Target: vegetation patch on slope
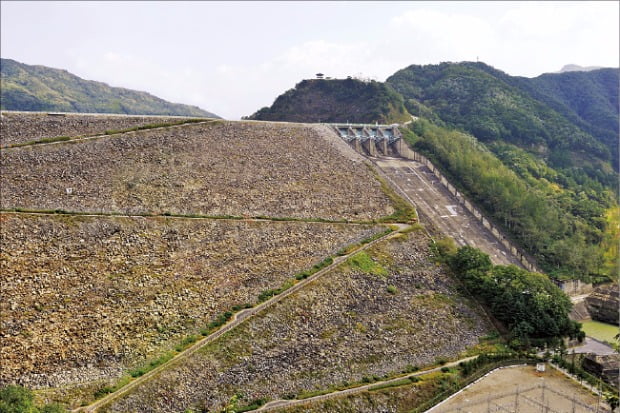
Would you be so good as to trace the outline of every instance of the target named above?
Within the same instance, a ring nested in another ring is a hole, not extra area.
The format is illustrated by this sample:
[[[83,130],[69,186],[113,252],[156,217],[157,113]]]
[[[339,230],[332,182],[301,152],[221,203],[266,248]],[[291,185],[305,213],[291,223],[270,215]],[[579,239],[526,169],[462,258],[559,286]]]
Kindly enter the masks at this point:
[[[510,331],[511,347],[526,349],[533,345],[540,347],[547,345],[551,347],[559,345],[565,337],[582,340],[585,336],[580,324],[568,318],[572,305],[570,299],[544,274],[532,273],[514,266],[493,266],[488,255],[472,247],[465,246],[458,249],[456,253],[447,257],[450,268],[463,283],[466,290],[489,309],[495,318],[502,322]]]

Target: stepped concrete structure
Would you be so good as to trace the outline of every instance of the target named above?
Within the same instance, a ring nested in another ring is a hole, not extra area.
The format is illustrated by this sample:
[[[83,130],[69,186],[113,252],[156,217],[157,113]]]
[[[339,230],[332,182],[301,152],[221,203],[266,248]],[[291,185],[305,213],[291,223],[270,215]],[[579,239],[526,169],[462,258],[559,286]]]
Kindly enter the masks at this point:
[[[349,143],[350,146],[360,153],[371,157],[384,156],[401,156],[407,158],[413,155],[408,152],[412,152],[402,140],[402,136],[399,130],[397,124],[390,125],[352,124],[334,124],[332,125],[342,139]]]

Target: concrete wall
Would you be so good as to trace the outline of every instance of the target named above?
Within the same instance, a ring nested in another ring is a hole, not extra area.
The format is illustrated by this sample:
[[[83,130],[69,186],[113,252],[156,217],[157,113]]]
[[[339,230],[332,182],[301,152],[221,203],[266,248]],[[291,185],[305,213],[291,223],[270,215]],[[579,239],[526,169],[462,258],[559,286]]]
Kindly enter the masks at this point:
[[[590,283],[585,283],[579,280],[565,280],[558,283],[559,287],[568,295],[576,295],[585,294],[589,293],[593,291],[593,285]]]

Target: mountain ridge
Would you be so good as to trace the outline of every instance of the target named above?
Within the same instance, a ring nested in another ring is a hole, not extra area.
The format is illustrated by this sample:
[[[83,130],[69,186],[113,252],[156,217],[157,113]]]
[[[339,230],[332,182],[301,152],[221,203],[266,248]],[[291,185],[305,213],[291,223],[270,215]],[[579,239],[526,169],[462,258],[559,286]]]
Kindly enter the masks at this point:
[[[27,65],[11,59],[1,58],[0,65],[2,92],[0,103],[2,110],[27,111],[44,111],[90,113],[107,113],[139,115],[189,116],[219,118],[219,116],[195,106],[169,102],[146,92],[111,86],[105,83],[81,78],[64,69],[56,69],[41,65]]]

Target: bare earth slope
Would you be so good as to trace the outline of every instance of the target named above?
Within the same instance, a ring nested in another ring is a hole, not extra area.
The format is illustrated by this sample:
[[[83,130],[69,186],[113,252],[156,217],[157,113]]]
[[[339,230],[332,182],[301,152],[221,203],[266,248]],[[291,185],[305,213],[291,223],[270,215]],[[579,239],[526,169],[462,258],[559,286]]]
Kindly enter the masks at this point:
[[[325,126],[313,125],[218,121],[214,123],[141,131],[77,142],[40,145],[3,150],[0,168],[2,190],[0,201],[2,208],[125,213],[186,214],[287,217],[337,219],[373,219],[393,213],[390,202],[359,156],[346,146],[342,147],[333,133]]]
[[[449,278],[428,259],[427,238],[418,232],[376,245],[369,252],[355,256],[346,264],[243,324],[194,355],[189,359],[135,390],[133,394],[117,402],[109,411],[134,411],[183,411],[188,408],[218,411],[238,392],[246,402],[260,398],[283,398],[309,390],[323,389],[333,384],[358,381],[367,375],[382,375],[403,369],[408,365],[423,365],[432,363],[439,356],[455,356],[469,346],[476,344],[489,327],[485,319],[456,293]],[[394,293],[387,290],[388,285],[395,287]]]

